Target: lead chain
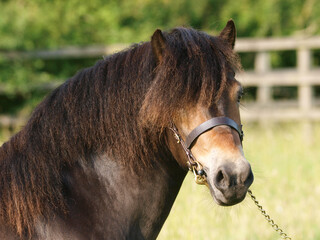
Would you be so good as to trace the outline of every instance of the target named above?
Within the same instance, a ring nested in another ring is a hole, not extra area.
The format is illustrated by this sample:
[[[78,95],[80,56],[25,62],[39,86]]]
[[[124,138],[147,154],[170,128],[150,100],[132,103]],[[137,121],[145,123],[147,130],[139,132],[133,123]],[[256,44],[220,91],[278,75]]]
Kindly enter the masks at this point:
[[[258,208],[261,213],[265,218],[274,230],[279,234],[282,239],[287,239],[292,240],[291,237],[290,237],[280,228],[279,227],[274,221],[266,212],[256,199],[257,198],[253,195],[251,190],[249,188],[248,193],[253,201]]]

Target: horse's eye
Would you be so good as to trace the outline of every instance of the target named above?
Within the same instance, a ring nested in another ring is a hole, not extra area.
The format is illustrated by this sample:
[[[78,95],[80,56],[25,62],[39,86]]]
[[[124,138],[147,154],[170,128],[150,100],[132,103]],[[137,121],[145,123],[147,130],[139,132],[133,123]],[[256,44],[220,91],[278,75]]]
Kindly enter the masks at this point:
[[[243,95],[243,90],[241,87],[241,91],[240,89],[237,96],[237,101],[239,104]]]

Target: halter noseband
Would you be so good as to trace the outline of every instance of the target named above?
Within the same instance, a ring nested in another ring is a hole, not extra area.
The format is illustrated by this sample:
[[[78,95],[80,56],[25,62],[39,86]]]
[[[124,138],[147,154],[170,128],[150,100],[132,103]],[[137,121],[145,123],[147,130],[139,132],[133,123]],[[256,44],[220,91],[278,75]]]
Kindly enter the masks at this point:
[[[211,129],[218,126],[223,125],[229,126],[237,131],[239,135],[241,143],[244,135],[242,129],[242,125],[239,126],[235,121],[227,117],[215,117],[206,121],[191,131],[191,133],[187,136],[186,141],[183,140],[176,127],[173,123],[170,128],[173,132],[176,139],[182,146],[188,158],[187,164],[190,171],[194,172],[196,183],[201,185],[206,183],[206,175],[200,162],[198,162],[192,154],[191,149],[195,140],[202,134]]]

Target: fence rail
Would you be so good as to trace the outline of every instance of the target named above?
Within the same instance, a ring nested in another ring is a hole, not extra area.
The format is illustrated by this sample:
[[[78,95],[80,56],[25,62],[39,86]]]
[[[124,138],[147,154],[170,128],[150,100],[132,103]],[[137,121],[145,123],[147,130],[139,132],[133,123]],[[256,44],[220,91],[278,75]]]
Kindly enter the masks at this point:
[[[235,48],[238,53],[255,53],[254,68],[252,71],[246,71],[237,75],[237,77],[245,87],[253,87],[257,88],[256,100],[252,102],[244,103],[245,107],[241,113],[244,121],[266,121],[273,120],[277,121],[298,120],[304,120],[311,121],[320,120],[320,109],[313,96],[313,86],[320,86],[320,67],[312,67],[312,51],[320,48],[320,36],[305,38],[279,38],[257,39],[238,39]],[[26,52],[0,52],[0,56],[11,59],[51,59],[74,58],[86,58],[101,57],[118,51],[129,46],[120,43],[115,45],[107,46],[68,47],[57,50],[50,50]],[[271,69],[271,52],[278,51],[286,51],[291,50],[296,51],[297,59],[296,67],[291,69]],[[283,104],[272,99],[272,87],[276,86],[295,86],[298,90],[298,96],[295,104]],[[0,125],[5,126],[10,126],[22,122],[12,117],[4,116],[0,116]]]
[[[20,59],[61,59],[84,58],[89,58],[100,57],[111,54],[124,49],[124,48],[129,46],[128,45],[122,44],[114,44],[109,46],[87,46],[79,47],[71,46],[55,50],[43,50],[24,52],[20,52],[16,51],[0,53],[4,57],[11,60]]]

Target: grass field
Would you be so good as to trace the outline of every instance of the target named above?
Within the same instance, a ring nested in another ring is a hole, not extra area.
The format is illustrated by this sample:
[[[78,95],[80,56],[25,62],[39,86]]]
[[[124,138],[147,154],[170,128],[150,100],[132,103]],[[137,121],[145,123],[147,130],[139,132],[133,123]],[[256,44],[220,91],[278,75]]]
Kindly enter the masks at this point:
[[[251,126],[244,126],[245,133],[244,148],[247,159],[250,161],[255,176],[255,180],[251,188],[258,200],[279,226],[294,239],[312,240],[320,239],[320,125],[315,125],[313,129],[313,143],[310,143],[302,132],[302,125],[274,125],[270,128]],[[159,236],[158,240],[171,239],[181,239],[185,240],[198,239],[239,240],[254,240],[261,239],[265,240],[280,239],[279,235],[270,227],[253,202],[248,196],[242,203],[232,207],[220,207],[214,203],[206,187],[197,185],[193,181],[190,173],[184,183],[171,212]]]
[[[252,125],[244,125],[245,134],[244,147],[246,156],[252,166],[255,178],[251,189],[259,201],[280,227],[294,239],[312,240],[320,239],[320,124],[314,125],[313,132],[314,141],[311,145],[302,133],[300,125],[287,124],[269,126],[264,128]],[[204,240],[208,239],[231,240],[254,240],[261,239],[265,240],[280,239],[277,233],[271,228],[257,209],[252,200],[248,197],[241,203],[232,207],[221,207],[216,205],[212,199],[206,187],[197,185],[193,181],[192,177],[189,173],[186,179],[169,216],[158,238],[160,240],[175,239],[191,240],[195,239]],[[8,136],[0,138],[1,144]]]

